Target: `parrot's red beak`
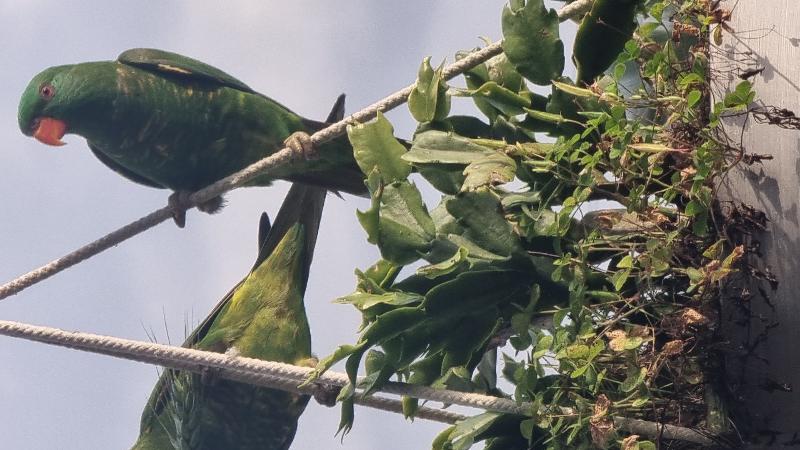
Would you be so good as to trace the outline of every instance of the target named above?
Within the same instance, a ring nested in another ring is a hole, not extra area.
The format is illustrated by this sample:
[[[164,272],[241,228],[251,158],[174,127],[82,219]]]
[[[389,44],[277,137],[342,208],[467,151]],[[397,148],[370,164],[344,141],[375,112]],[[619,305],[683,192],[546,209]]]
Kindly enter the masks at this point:
[[[61,146],[66,144],[61,139],[65,134],[67,126],[65,122],[60,120],[48,117],[40,117],[34,125],[33,137],[42,143],[53,146]]]

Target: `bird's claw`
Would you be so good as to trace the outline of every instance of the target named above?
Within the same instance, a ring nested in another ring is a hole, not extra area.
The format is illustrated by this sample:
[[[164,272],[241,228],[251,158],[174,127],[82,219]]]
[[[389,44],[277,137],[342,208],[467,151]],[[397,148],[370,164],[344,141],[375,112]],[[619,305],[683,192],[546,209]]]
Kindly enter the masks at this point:
[[[335,406],[337,398],[342,388],[341,386],[332,385],[318,382],[314,382],[312,395],[315,400],[320,404],[327,407],[331,407]]]
[[[184,228],[186,220],[186,211],[193,206],[190,200],[191,193],[187,191],[176,191],[171,194],[168,199],[168,205],[172,210],[172,216],[175,223],[179,228]]]
[[[216,367],[210,367],[206,366],[201,369],[200,374],[200,381],[203,386],[211,387],[215,385],[220,378],[221,369]]]
[[[192,207],[196,206],[198,210],[210,214],[218,213],[224,206],[224,200],[221,195],[195,205],[190,201],[192,193],[188,191],[176,191],[168,197],[168,205],[172,210],[173,220],[179,228],[184,228],[186,219],[186,211]]]
[[[284,142],[284,145],[291,149],[296,158],[301,158],[306,161],[318,158],[310,134],[300,131],[292,133]]]
[[[218,196],[209,200],[202,202],[197,205],[197,209],[208,214],[214,214],[220,211],[225,205],[225,201],[222,196]]]

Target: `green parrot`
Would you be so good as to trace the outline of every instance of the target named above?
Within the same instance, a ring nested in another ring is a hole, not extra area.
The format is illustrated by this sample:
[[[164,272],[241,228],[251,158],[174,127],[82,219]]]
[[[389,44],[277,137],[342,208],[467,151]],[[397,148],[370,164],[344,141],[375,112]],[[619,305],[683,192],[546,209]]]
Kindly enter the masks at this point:
[[[311,353],[310,331],[303,303],[304,295],[326,193],[324,188],[300,184],[293,184],[271,228],[266,214],[262,215],[259,233],[259,252],[255,263],[249,274],[222,299],[212,312],[188,338],[183,346],[203,350],[300,365],[315,366],[316,362]],[[141,450],[162,449],[288,449],[295,434],[298,419],[309,400],[307,396],[221,379],[213,375],[213,371],[201,374],[167,369],[159,379],[143,413],[139,438],[132,448]]]
[[[366,195],[367,191],[347,137],[343,136],[322,145],[318,154],[312,152],[309,135],[329,124],[306,119],[219,69],[185,56],[156,49],[131,49],[120,54],[116,61],[89,62],[48,68],[33,78],[22,95],[18,111],[19,126],[23,133],[49,145],[64,145],[61,139],[67,132],[83,136],[94,154],[102,163],[129,180],[152,187],[174,190],[170,200],[176,211],[176,223],[182,226],[187,195],[243,168],[288,145],[305,155],[269,174],[257,177],[248,185],[265,186],[277,178],[325,187],[330,190]],[[222,207],[222,198],[216,198],[197,207],[211,214]],[[344,99],[341,95],[334,107],[333,115],[344,108]]]

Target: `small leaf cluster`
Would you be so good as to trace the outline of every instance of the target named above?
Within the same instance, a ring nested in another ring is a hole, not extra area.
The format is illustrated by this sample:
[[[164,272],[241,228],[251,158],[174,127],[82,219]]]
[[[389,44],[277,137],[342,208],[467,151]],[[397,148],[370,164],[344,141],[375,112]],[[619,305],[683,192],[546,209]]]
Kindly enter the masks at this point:
[[[391,124],[382,116],[369,123],[350,126],[348,133],[371,195],[371,208],[357,214],[369,241],[380,250],[381,260],[357,273],[356,291],[336,301],[358,308],[364,318],[357,343],[342,346],[320,362],[319,372],[344,359],[352,384],[341,392],[343,430],[352,427],[356,373],[367,372],[362,386],[369,395],[391,379],[427,386],[508,397],[531,406],[524,417],[487,412],[447,428],[432,444],[435,450],[465,449],[482,440],[488,449],[655,448],[657,436],[641,437],[616,428],[611,417],[620,416],[691,426],[706,426],[705,386],[709,361],[704,350],[714,326],[715,296],[721,281],[736,271],[743,249],[727,247],[712,225],[715,212],[714,181],[733,165],[732,149],[717,132],[721,117],[743,111],[755,99],[751,84],[743,82],[721,102],[709,107],[706,4],[698,0],[597,0],[581,21],[572,54],[578,75],[574,80],[564,75],[565,59],[558,16],[539,0],[511,0],[501,13],[504,53],[464,73],[466,88],[449,87],[438,69],[424,59],[408,105],[419,125],[408,150],[393,137]],[[471,99],[483,117],[450,115],[451,97]],[[418,188],[423,181],[443,194],[438,205],[429,210]],[[406,398],[403,403],[405,415],[413,417],[419,402]]]

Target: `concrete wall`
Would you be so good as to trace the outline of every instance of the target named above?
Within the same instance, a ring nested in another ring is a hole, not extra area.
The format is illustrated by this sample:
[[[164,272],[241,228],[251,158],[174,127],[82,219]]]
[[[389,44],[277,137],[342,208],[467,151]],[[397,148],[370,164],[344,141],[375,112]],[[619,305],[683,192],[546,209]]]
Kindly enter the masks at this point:
[[[800,421],[800,209],[800,131],[782,129],[773,125],[758,124],[751,119],[726,121],[726,132],[737,143],[741,135],[743,148],[749,153],[770,154],[775,159],[748,166],[741,164],[732,171],[719,190],[721,197],[750,205],[764,212],[770,221],[767,232],[755,234],[744,240],[759,244],[763,258],[750,260],[758,269],[771,271],[779,282],[776,290],[765,282],[750,286],[751,297],[742,296],[741,286],[730,285],[723,310],[724,332],[730,340],[726,369],[729,386],[743,401],[737,411],[737,427],[761,434],[761,439],[752,448],[782,448],[800,446]],[[800,3],[796,0],[740,0],[722,2],[720,8],[734,8],[731,26],[736,33],[723,32],[722,46],[712,46],[712,78],[716,95],[742,81],[737,76],[744,70],[764,67],[763,72],[751,78],[762,104],[785,108],[800,113]],[[768,301],[759,291],[759,285],[767,295]],[[783,433],[772,437],[769,430]]]

